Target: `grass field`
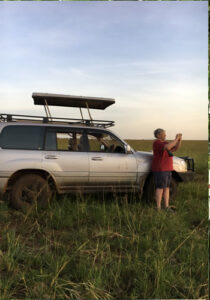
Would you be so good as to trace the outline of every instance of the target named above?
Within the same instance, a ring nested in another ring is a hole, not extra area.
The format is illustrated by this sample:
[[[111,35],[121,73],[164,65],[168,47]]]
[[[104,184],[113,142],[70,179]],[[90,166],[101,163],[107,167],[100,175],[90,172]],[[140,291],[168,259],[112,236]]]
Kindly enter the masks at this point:
[[[126,196],[110,195],[94,195],[60,197],[52,202],[49,208],[40,211],[36,209],[25,214],[8,207],[7,203],[1,201],[0,206],[0,299],[133,299],[208,299],[208,175],[208,141],[183,141],[182,147],[176,155],[181,156],[192,156],[195,160],[196,172],[195,181],[179,185],[176,200],[177,210],[175,214],[170,214],[163,211],[155,212],[155,203],[147,204],[136,200],[134,194],[130,202]],[[139,141],[129,140],[130,145],[137,150],[152,150],[152,141]]]

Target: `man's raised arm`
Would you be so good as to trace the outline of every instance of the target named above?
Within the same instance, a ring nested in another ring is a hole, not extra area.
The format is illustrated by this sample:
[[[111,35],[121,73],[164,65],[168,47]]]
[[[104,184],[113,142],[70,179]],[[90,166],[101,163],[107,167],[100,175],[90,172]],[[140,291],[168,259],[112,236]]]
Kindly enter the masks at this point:
[[[182,136],[181,134],[177,134],[175,139],[173,139],[175,140],[165,145],[164,148],[165,150],[169,150],[169,151],[173,149],[175,151],[180,147],[181,141],[181,136]]]

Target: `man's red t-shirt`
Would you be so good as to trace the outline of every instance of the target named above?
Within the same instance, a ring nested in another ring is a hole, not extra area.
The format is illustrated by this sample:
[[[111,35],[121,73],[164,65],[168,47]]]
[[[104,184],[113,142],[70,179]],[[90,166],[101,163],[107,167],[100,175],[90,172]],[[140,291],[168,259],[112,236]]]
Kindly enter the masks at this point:
[[[173,157],[168,154],[167,150],[164,150],[164,146],[169,142],[164,141],[163,143],[162,141],[157,139],[157,140],[154,141],[153,146],[153,154],[152,167],[152,171],[172,171],[173,169]]]

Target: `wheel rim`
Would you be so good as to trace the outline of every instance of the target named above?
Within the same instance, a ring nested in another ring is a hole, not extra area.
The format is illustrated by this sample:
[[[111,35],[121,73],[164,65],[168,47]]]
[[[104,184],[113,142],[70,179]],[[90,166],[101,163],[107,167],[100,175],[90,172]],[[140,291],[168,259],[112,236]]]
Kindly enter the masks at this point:
[[[39,184],[33,183],[34,184],[29,184],[23,187],[21,191],[20,192],[20,197],[21,201],[28,205],[30,205],[35,202],[37,201],[41,201],[43,199],[44,193],[44,187]]]

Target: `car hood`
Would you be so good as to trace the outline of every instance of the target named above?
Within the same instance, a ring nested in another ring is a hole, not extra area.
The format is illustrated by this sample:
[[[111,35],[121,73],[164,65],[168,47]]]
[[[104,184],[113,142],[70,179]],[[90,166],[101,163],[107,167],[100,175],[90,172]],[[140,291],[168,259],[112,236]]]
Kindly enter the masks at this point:
[[[135,154],[136,158],[138,163],[145,164],[146,164],[150,167],[148,168],[151,169],[151,166],[153,154],[152,150],[151,152],[140,151],[136,151]],[[176,172],[187,172],[187,165],[184,159],[180,158],[176,156],[173,156],[173,167]]]

